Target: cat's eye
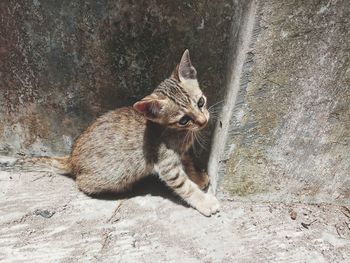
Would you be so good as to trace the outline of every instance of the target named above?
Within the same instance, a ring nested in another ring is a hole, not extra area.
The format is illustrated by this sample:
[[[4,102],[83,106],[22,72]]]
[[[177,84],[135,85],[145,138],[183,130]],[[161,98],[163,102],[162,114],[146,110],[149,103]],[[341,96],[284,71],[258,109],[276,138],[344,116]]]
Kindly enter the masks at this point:
[[[200,109],[201,108],[204,106],[205,102],[205,100],[203,96],[198,100],[197,105]]]
[[[178,123],[183,126],[187,124],[191,119],[189,116],[186,115],[184,116],[180,119]]]

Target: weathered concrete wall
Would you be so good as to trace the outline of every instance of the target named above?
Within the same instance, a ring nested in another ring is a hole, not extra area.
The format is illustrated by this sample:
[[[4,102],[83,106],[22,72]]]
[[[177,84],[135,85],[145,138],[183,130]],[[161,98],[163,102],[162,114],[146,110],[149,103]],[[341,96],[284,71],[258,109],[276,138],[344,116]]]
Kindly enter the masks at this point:
[[[105,111],[124,105],[130,104],[155,88],[160,81],[170,74],[185,49],[189,47],[193,62],[197,69],[201,85],[211,100],[215,101],[225,81],[226,53],[232,20],[240,9],[238,3],[229,0],[209,1],[125,1],[97,0],[63,1],[15,1],[5,0],[0,3],[0,155],[14,155],[18,153],[51,155],[69,152],[73,139],[94,119]]]
[[[250,50],[246,55],[246,63],[230,126],[230,132],[225,155],[221,158],[220,167],[224,180],[221,186],[235,196],[254,200],[324,202],[350,202],[350,32],[350,0],[322,1],[285,1],[269,0],[260,2],[260,8],[257,14],[257,25]]]
[[[189,48],[203,88],[212,102],[219,100],[225,83],[227,83],[226,66],[236,59],[242,40],[238,39],[244,22],[244,11],[251,1],[125,1],[95,0],[67,1],[15,1],[3,0],[0,4],[0,155],[33,154],[60,154],[69,152],[73,140],[91,121],[104,112],[119,106],[130,104],[150,91],[172,70],[184,49]],[[225,175],[222,186],[235,196],[269,200],[350,201],[350,172],[350,83],[349,54],[350,2],[345,0],[323,1],[254,1],[260,4],[254,38],[247,56],[240,88],[229,127],[230,131],[225,155],[220,160],[221,179]],[[234,101],[228,101],[226,105],[232,105]],[[229,123],[218,123],[223,127]]]

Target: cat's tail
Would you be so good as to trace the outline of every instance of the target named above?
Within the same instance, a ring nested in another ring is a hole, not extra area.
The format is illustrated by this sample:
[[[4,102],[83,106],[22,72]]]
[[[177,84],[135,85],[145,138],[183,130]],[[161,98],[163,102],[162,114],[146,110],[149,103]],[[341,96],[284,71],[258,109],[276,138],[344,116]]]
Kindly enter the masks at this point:
[[[68,154],[67,156],[57,157],[28,157],[17,159],[8,159],[11,161],[4,162],[0,162],[0,170],[6,171],[41,172],[51,172],[64,175],[71,175],[72,170],[71,169],[70,161],[70,157]]]

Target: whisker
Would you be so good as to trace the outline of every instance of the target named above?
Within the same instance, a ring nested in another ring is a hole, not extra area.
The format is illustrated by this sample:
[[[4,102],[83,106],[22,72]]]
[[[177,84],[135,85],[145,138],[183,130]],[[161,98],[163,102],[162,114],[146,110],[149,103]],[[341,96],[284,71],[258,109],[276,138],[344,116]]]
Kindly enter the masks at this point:
[[[200,153],[197,148],[196,139],[195,133],[193,131],[193,136],[195,140],[195,143],[193,143],[193,147],[192,147],[194,155],[197,157],[199,157]]]
[[[208,110],[210,114],[211,113],[217,113],[222,111],[222,107],[218,108],[213,108]]]
[[[225,101],[223,100],[225,99],[218,101],[210,106],[211,107],[212,107]]]
[[[209,110],[218,105],[219,104],[224,102],[224,100],[220,100],[222,101],[219,101],[209,107],[208,110]]]
[[[206,138],[205,134],[204,134],[200,132],[198,132],[198,135],[197,133],[199,139],[200,139],[202,143],[206,146],[208,145],[208,140],[209,142],[208,138]]]
[[[187,131],[181,146],[181,148],[184,148],[185,144],[189,143],[188,142],[189,137],[190,133],[190,131]]]
[[[198,136],[199,136],[198,133],[194,133],[194,137],[196,141],[199,145],[200,147],[206,150],[207,150],[206,146],[205,146],[201,140],[200,140]]]
[[[214,108],[207,110],[211,113],[213,113],[220,112],[222,109],[222,107],[218,108],[220,107],[216,108]]]
[[[220,115],[222,111],[221,109],[217,111],[209,111],[209,115],[212,116]]]

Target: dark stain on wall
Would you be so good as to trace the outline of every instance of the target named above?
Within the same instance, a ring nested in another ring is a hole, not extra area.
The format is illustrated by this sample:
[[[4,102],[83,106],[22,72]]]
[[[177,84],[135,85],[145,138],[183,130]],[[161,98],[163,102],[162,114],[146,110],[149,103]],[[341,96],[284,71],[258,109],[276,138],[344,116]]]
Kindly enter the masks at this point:
[[[162,1],[158,0],[142,1],[123,0],[119,1],[102,0],[60,1],[17,1],[3,0],[0,5],[0,154],[12,155],[19,154],[64,154],[69,152],[74,139],[95,118],[107,111],[124,105],[128,105],[150,92],[166,77],[170,74],[186,48],[190,49],[193,62],[197,69],[201,86],[212,102],[217,100],[225,82],[226,57],[231,26],[237,4],[228,0],[210,1]]]

